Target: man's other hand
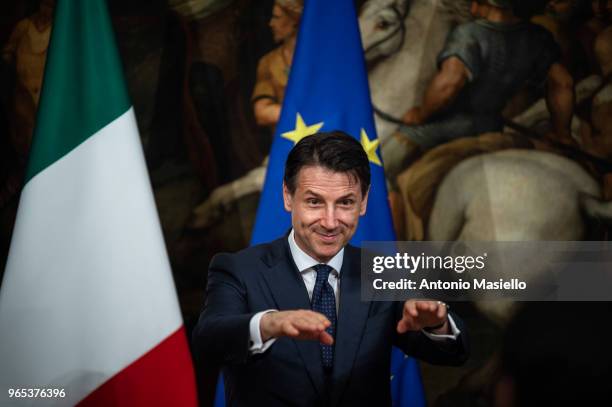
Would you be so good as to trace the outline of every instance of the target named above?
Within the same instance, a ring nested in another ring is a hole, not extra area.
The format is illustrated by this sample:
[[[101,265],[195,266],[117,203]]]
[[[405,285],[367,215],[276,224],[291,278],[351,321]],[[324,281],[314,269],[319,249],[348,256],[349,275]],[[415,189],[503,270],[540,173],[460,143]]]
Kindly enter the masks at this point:
[[[402,319],[397,323],[397,332],[401,334],[410,331],[418,331],[422,329],[435,327],[435,329],[430,329],[431,332],[437,334],[449,334],[449,329],[447,309],[447,305],[439,301],[409,300],[404,303]]]
[[[318,340],[322,343],[328,345],[333,345],[333,337],[324,330],[332,323],[322,314],[308,310],[296,310],[294,311],[277,311],[264,314],[260,322],[260,328],[262,339],[264,342],[271,338],[275,338],[285,336],[298,339],[311,340]]]

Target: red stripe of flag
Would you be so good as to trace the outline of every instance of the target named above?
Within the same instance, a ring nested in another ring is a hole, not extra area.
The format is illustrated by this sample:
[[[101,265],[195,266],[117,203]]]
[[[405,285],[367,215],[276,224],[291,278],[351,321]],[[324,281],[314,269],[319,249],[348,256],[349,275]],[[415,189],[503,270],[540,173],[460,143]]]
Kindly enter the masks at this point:
[[[164,340],[158,345],[111,378],[95,390],[77,405],[86,407],[98,406],[197,406],[197,397],[195,379],[191,356],[188,348],[184,327],[181,328]]]

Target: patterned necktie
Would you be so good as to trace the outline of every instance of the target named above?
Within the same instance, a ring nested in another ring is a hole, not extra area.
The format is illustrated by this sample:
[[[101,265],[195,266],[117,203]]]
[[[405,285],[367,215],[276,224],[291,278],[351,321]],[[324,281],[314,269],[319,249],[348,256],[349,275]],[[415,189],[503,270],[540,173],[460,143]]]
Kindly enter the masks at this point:
[[[329,275],[332,270],[330,266],[324,264],[320,264],[313,267],[317,274],[311,302],[312,310],[320,313],[326,316],[332,324],[326,330],[331,336],[335,338],[336,326],[336,303],[334,291],[328,281]],[[324,368],[329,369],[333,366],[333,345],[325,345],[321,343],[322,359]]]

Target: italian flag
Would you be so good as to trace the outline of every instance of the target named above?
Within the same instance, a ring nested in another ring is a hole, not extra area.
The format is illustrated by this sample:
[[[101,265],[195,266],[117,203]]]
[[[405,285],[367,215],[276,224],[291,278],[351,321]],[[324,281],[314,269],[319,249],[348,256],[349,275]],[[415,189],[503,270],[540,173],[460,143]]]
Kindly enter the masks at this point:
[[[127,94],[109,17],[103,0],[59,0],[57,4],[35,134],[0,296],[0,405],[28,405],[39,402],[45,405],[146,406],[152,405],[177,406],[197,404],[193,368],[162,234],[144,159],[134,113]],[[57,396],[34,399],[9,397],[13,389],[62,389]]]

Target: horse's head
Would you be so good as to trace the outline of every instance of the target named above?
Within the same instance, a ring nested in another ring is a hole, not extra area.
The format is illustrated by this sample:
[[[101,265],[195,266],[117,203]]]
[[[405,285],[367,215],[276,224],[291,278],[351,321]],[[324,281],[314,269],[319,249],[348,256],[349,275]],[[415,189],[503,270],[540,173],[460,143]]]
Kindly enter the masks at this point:
[[[382,57],[386,57],[398,51],[403,45],[405,30],[404,20],[408,14],[409,4],[411,0],[367,0],[363,6],[360,14],[359,23],[364,51],[366,59],[369,61]]]

